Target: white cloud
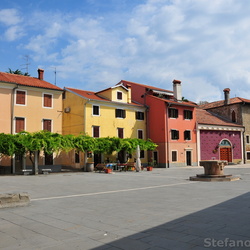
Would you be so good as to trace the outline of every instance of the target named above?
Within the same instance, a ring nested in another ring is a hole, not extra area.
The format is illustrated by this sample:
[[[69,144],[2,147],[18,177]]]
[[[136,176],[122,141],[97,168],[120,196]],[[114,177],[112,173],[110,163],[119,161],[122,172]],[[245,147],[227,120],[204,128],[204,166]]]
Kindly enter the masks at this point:
[[[8,41],[13,41],[23,36],[24,36],[24,34],[23,29],[19,26],[15,26],[17,25],[13,26],[12,26],[6,30],[4,34],[4,38]]]
[[[16,9],[3,9],[1,10],[0,11],[0,23],[2,23],[8,26],[15,25],[16,25],[22,22],[22,19],[19,13]]]
[[[208,0],[149,0],[142,4],[136,6],[132,12],[113,14],[112,18],[104,13],[102,16],[81,15],[74,13],[67,14],[58,12],[37,12],[27,17],[25,31],[30,33],[28,39],[23,47],[33,52],[33,59],[41,64],[56,65],[60,73],[61,80],[68,83],[73,82],[81,88],[83,83],[95,90],[100,90],[100,83],[112,85],[122,79],[155,85],[165,88],[172,89],[172,79],[182,80],[184,87],[183,95],[189,99],[195,101],[216,99],[221,96],[222,90],[230,86],[232,93],[236,83],[240,82],[244,86],[250,86],[249,65],[250,52],[249,48],[250,34],[250,20],[249,16],[250,6],[243,1],[231,0],[218,0],[214,1]],[[16,27],[20,21],[18,12],[12,11],[12,16],[17,18],[12,20],[10,29],[5,33],[12,40],[17,38],[19,33]]]

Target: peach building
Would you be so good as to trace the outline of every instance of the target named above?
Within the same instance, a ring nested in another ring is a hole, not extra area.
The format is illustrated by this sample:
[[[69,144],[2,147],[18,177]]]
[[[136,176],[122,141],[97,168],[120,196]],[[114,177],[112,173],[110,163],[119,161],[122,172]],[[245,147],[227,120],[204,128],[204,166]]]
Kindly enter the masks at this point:
[[[38,78],[27,76],[0,72],[0,101],[1,107],[0,111],[1,115],[0,117],[1,122],[0,133],[7,133],[14,134],[23,131],[34,132],[42,130],[46,130],[58,133],[62,133],[62,96],[63,90],[57,86],[43,80],[44,70],[38,68]],[[12,165],[11,172],[14,173],[20,172],[25,167],[31,165],[31,162],[27,159],[23,159],[23,157],[15,155]],[[57,165],[61,162],[55,158],[57,157],[50,155],[40,155],[39,165]],[[1,166],[10,166],[10,159],[2,159]]]

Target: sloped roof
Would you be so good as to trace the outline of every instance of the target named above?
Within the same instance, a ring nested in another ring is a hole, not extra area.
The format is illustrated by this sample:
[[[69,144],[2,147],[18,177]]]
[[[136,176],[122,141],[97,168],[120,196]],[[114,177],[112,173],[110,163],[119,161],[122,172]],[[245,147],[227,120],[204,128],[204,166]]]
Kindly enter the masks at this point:
[[[212,125],[223,126],[239,127],[243,127],[243,126],[236,124],[227,119],[216,114],[212,112],[201,109],[196,109],[196,115],[197,123],[200,124]]]
[[[193,102],[189,101],[178,101],[175,99],[174,98],[168,99],[163,98],[152,95],[149,95],[150,97],[163,101],[167,103],[176,105],[185,106],[197,107],[197,104]]]
[[[204,109],[210,109],[212,108],[224,106],[224,100],[219,100],[221,101],[217,101],[213,102],[200,105],[199,104],[199,108]],[[250,100],[248,99],[237,97],[233,98],[230,98],[230,101],[229,106],[230,104],[245,103],[250,103]]]
[[[102,97],[98,96],[98,94],[96,94],[100,92],[95,92],[83,90],[73,88],[65,87],[65,89],[75,93],[82,97],[84,97],[86,99],[97,100],[101,101],[112,102],[112,101]],[[132,102],[133,103],[122,103],[118,102],[121,104],[127,105],[128,104],[130,105],[143,106],[143,105]]]
[[[34,77],[26,76],[15,74],[0,72],[0,82],[2,82],[27,86],[41,88],[57,90],[64,91],[61,88],[48,82],[39,79]]]
[[[167,93],[173,94],[173,91],[168,90],[152,86],[138,83],[133,82],[124,80],[121,80],[117,85],[122,83],[129,84],[133,84],[144,87],[149,89],[156,90],[164,92],[169,92]]]

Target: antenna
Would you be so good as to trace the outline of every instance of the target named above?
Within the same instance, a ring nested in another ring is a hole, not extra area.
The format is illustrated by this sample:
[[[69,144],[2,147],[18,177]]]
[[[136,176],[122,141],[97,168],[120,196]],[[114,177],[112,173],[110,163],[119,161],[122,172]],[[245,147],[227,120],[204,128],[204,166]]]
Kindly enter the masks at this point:
[[[27,67],[21,69],[26,69],[26,72],[24,72],[28,75],[29,75],[28,70],[30,69],[28,68],[30,64],[29,61],[30,58],[29,55],[25,55],[24,58],[26,61],[26,63],[21,65],[21,66],[25,65]]]
[[[53,73],[54,71],[54,77],[55,75],[54,79],[54,83],[56,86],[57,82],[57,71],[58,73],[56,66],[51,66],[49,67],[54,69]],[[60,71],[59,70],[59,72],[60,72]]]
[[[54,68],[55,80],[55,86],[56,84],[56,77],[57,71],[55,66]]]

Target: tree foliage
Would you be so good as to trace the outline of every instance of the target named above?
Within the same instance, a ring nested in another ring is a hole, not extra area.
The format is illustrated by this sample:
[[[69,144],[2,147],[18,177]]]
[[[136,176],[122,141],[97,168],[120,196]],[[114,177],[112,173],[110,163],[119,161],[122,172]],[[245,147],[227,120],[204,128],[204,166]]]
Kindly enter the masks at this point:
[[[62,135],[57,133],[53,133],[48,131],[42,131],[31,133],[24,131],[13,135],[1,133],[0,136],[0,153],[5,155],[12,156],[15,154],[22,154],[20,155],[28,154],[31,156],[37,151],[43,151],[49,154],[56,152],[65,151],[67,152],[73,149],[77,150],[82,152],[89,151],[96,153],[105,153],[110,154],[113,152],[119,152],[123,149],[129,153],[135,152],[137,145],[139,145],[141,150],[153,150],[158,146],[150,140],[135,139],[128,139],[130,138],[123,139],[115,137],[98,138],[94,138],[87,135],[80,135],[76,136],[70,135]]]
[[[22,71],[18,69],[14,70],[11,70],[10,67],[6,73],[17,74],[19,75],[30,76],[27,72],[23,73]]]

